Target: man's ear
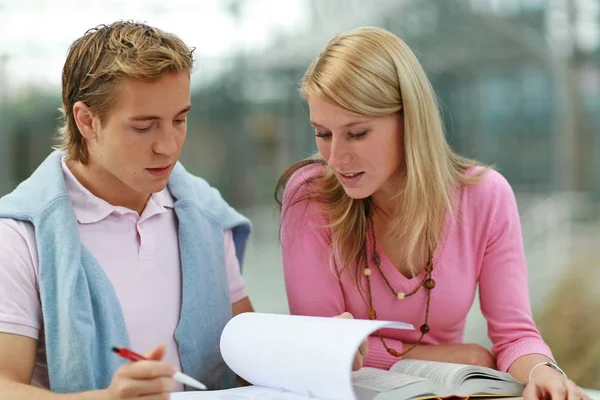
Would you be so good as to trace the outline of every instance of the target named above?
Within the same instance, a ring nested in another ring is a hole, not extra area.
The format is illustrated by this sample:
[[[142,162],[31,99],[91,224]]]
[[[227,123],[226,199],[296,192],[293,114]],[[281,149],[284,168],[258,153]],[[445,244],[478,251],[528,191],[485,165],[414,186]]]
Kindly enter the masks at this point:
[[[90,108],[83,101],[77,101],[73,106],[73,114],[75,122],[78,128],[82,135],[85,139],[90,140],[96,139],[98,133],[97,128],[99,123],[95,115]]]

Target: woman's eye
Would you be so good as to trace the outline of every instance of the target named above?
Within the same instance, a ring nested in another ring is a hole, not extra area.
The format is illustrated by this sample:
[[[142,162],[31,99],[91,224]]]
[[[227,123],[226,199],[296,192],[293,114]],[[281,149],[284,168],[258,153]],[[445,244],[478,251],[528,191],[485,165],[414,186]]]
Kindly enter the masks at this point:
[[[361,132],[355,133],[351,133],[349,136],[354,139],[358,139],[364,137],[368,132],[368,130],[366,130]]]
[[[321,138],[326,139],[331,137],[331,133],[329,132],[316,132],[315,136],[319,138]]]

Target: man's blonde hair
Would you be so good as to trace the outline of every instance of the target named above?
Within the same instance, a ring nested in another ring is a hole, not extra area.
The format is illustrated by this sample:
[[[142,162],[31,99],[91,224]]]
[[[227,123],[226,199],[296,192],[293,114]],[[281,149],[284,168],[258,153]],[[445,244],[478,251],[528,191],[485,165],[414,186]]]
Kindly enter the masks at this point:
[[[57,149],[65,151],[69,159],[87,163],[89,157],[86,143],[75,122],[73,111],[74,104],[79,101],[83,102],[99,117],[102,124],[106,122],[106,118],[114,103],[119,82],[125,78],[140,80],[153,80],[168,72],[186,72],[190,74],[194,65],[193,52],[181,39],[176,36],[145,24],[129,21],[119,21],[108,25],[100,25],[87,31],[83,36],[73,42],[69,49],[62,75],[62,107],[63,125],[59,128]]]
[[[457,185],[475,183],[481,174],[467,175],[465,171],[478,163],[455,154],[448,144],[434,91],[420,63],[410,48],[397,36],[386,30],[374,27],[364,27],[335,36],[308,68],[301,83],[300,93],[303,98],[315,97],[360,115],[375,117],[398,114],[404,122],[404,158],[406,168],[403,187],[397,194],[397,213],[392,217],[390,234],[402,248],[402,261],[414,273],[417,268],[411,261],[419,243],[425,242],[426,248],[435,248],[442,232],[446,212],[451,212],[453,193]],[[292,165],[280,178],[276,190],[277,199],[289,177],[297,170],[309,164],[318,163],[325,165],[324,173],[310,182],[310,201],[319,201],[332,231],[331,260],[338,260],[342,265],[335,268],[339,273],[351,265],[351,273],[357,284],[366,255],[366,235],[368,228],[368,218],[373,206],[370,198],[355,200],[346,195],[341,184],[322,158],[317,156]]]

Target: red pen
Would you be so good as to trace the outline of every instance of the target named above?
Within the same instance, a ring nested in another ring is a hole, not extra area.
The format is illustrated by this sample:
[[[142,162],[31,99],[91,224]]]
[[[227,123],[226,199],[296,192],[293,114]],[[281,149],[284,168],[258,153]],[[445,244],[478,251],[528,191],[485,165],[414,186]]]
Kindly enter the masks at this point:
[[[128,360],[134,362],[144,360],[148,360],[145,357],[126,348],[118,346],[113,346],[111,350],[121,357]],[[175,380],[183,384],[202,390],[206,390],[207,388],[205,385],[189,376],[178,371],[172,376]]]

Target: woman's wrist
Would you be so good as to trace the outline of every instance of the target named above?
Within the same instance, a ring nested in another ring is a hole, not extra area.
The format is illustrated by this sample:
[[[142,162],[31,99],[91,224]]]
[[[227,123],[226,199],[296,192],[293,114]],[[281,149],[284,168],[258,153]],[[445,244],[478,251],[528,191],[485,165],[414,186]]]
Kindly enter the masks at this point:
[[[528,382],[530,382],[533,378],[537,376],[548,375],[557,377],[558,376],[567,377],[566,373],[555,363],[551,361],[547,361],[536,364],[532,367],[529,373]]]

